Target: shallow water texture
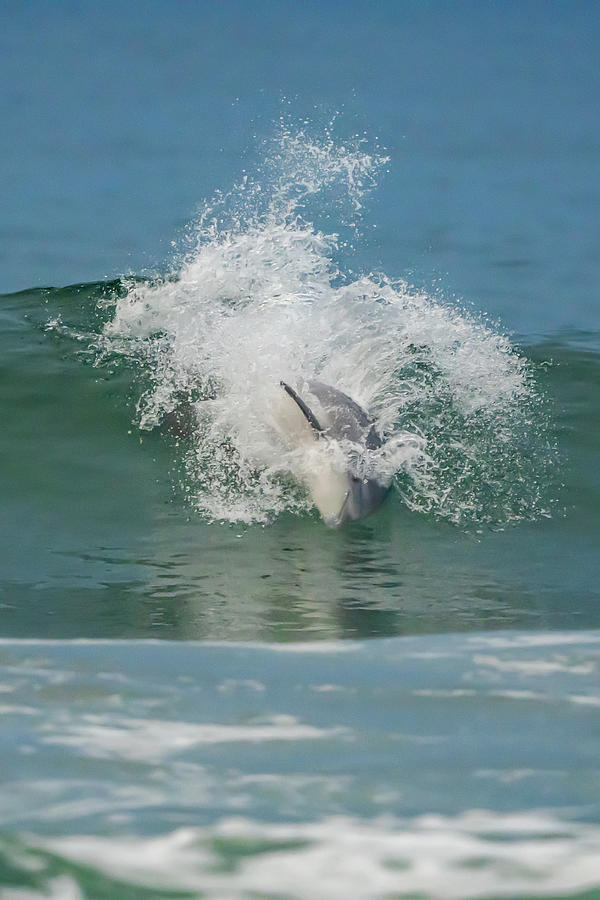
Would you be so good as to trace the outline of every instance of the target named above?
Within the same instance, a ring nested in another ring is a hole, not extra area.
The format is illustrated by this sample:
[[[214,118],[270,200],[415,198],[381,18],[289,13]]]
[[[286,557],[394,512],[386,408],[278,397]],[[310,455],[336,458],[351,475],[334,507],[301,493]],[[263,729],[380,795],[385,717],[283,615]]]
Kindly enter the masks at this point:
[[[4,702],[1,869],[6,888],[0,896],[108,897],[183,896],[387,897],[391,896],[482,897],[564,896],[597,888],[600,850],[598,737],[600,632],[543,634],[500,632],[496,635],[403,637],[370,642],[270,645],[139,642],[3,642],[0,646],[0,685]]]
[[[600,5],[594,2],[365,2],[89,3],[4,0],[0,8],[1,168],[0,264],[0,900],[157,900],[183,898],[510,900],[600,899],[600,330],[598,220],[600,173]],[[305,397],[315,379],[343,390],[367,410],[382,447],[344,440],[298,441],[287,428],[282,379]],[[315,471],[339,479],[350,469],[391,487],[376,514],[338,530],[327,529],[315,506]]]

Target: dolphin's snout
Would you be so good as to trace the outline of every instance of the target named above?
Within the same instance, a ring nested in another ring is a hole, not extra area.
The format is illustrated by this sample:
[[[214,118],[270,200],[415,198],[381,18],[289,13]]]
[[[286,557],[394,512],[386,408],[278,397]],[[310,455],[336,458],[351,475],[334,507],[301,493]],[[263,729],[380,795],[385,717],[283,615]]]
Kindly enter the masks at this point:
[[[323,520],[327,527],[331,529],[336,529],[342,525],[351,518],[348,514],[348,504],[350,497],[351,491],[347,490],[345,498],[339,512],[333,515],[322,515]]]

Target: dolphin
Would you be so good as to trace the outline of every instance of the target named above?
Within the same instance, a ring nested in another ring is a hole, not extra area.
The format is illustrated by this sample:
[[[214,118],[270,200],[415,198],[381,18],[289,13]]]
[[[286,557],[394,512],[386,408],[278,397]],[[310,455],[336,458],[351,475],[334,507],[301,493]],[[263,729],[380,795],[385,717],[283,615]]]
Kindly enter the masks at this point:
[[[285,400],[278,401],[276,392],[270,396],[271,421],[289,450],[293,451],[292,475],[306,486],[313,502],[328,527],[335,528],[370,515],[382,504],[390,490],[390,480],[385,483],[375,477],[366,477],[360,470],[365,454],[381,447],[382,443],[372,419],[364,409],[349,396],[336,388],[318,381],[312,380],[306,383],[307,393],[317,412],[285,381],[280,382]],[[175,407],[163,417],[160,428],[176,439],[193,437],[198,426],[197,404],[183,393],[178,395]],[[352,445],[352,455],[350,459],[338,452],[340,441]],[[260,466],[260,455],[256,462]]]
[[[390,489],[390,484],[384,484],[375,478],[362,476],[356,461],[347,461],[343,469],[327,463],[310,467],[302,473],[302,477],[326,525],[334,528],[370,515],[382,504]],[[281,380],[280,385],[295,404],[308,424],[315,441],[328,443],[346,441],[363,448],[363,451],[377,450],[381,445],[381,440],[375,428],[373,420],[363,408],[350,397],[335,387],[316,381],[307,382],[308,392],[318,403],[318,416],[290,385]]]

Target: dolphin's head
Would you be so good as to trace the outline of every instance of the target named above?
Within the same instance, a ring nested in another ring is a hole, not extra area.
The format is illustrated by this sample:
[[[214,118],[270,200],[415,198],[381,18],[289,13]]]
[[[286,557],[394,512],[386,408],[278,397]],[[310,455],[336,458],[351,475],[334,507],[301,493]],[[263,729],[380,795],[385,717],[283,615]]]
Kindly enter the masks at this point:
[[[331,528],[337,528],[351,521],[357,520],[369,515],[379,507],[389,491],[389,487],[372,478],[360,478],[350,468],[342,470],[327,464],[325,460],[321,460],[321,465],[312,465],[305,475],[304,480],[309,490],[312,500],[319,511],[326,525]]]
[[[369,515],[381,505],[389,490],[389,485],[361,474],[365,461],[365,455],[381,446],[381,441],[369,416],[355,401],[335,388],[316,382],[310,382],[310,392],[319,402],[319,418],[301,397],[286,382],[281,382],[286,394],[295,402],[286,408],[287,412],[296,411],[295,431],[305,439],[296,441],[305,449],[298,474],[308,489],[312,500],[328,527],[334,528]],[[358,456],[354,455],[350,459],[344,450],[349,445],[358,449]]]
[[[373,478],[361,478],[349,472],[348,477],[348,491],[343,505],[338,516],[337,521],[333,523],[334,528],[347,522],[363,518],[369,515],[379,507],[387,495],[389,488]]]

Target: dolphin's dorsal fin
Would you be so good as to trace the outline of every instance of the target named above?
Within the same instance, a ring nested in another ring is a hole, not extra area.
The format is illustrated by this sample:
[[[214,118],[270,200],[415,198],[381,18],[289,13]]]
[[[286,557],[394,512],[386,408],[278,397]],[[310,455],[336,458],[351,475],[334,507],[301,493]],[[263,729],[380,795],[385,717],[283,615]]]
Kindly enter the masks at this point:
[[[325,430],[320,424],[318,420],[312,411],[296,392],[296,391],[283,381],[281,381],[280,384],[286,392],[295,402],[303,414],[310,425],[319,436],[323,435]]]
[[[377,432],[373,418],[355,401],[348,395],[336,388],[318,381],[309,381],[308,386],[311,394],[316,397],[327,418],[327,436],[340,440],[345,440],[358,444],[363,444],[367,450],[374,450],[381,447],[381,440]]]

